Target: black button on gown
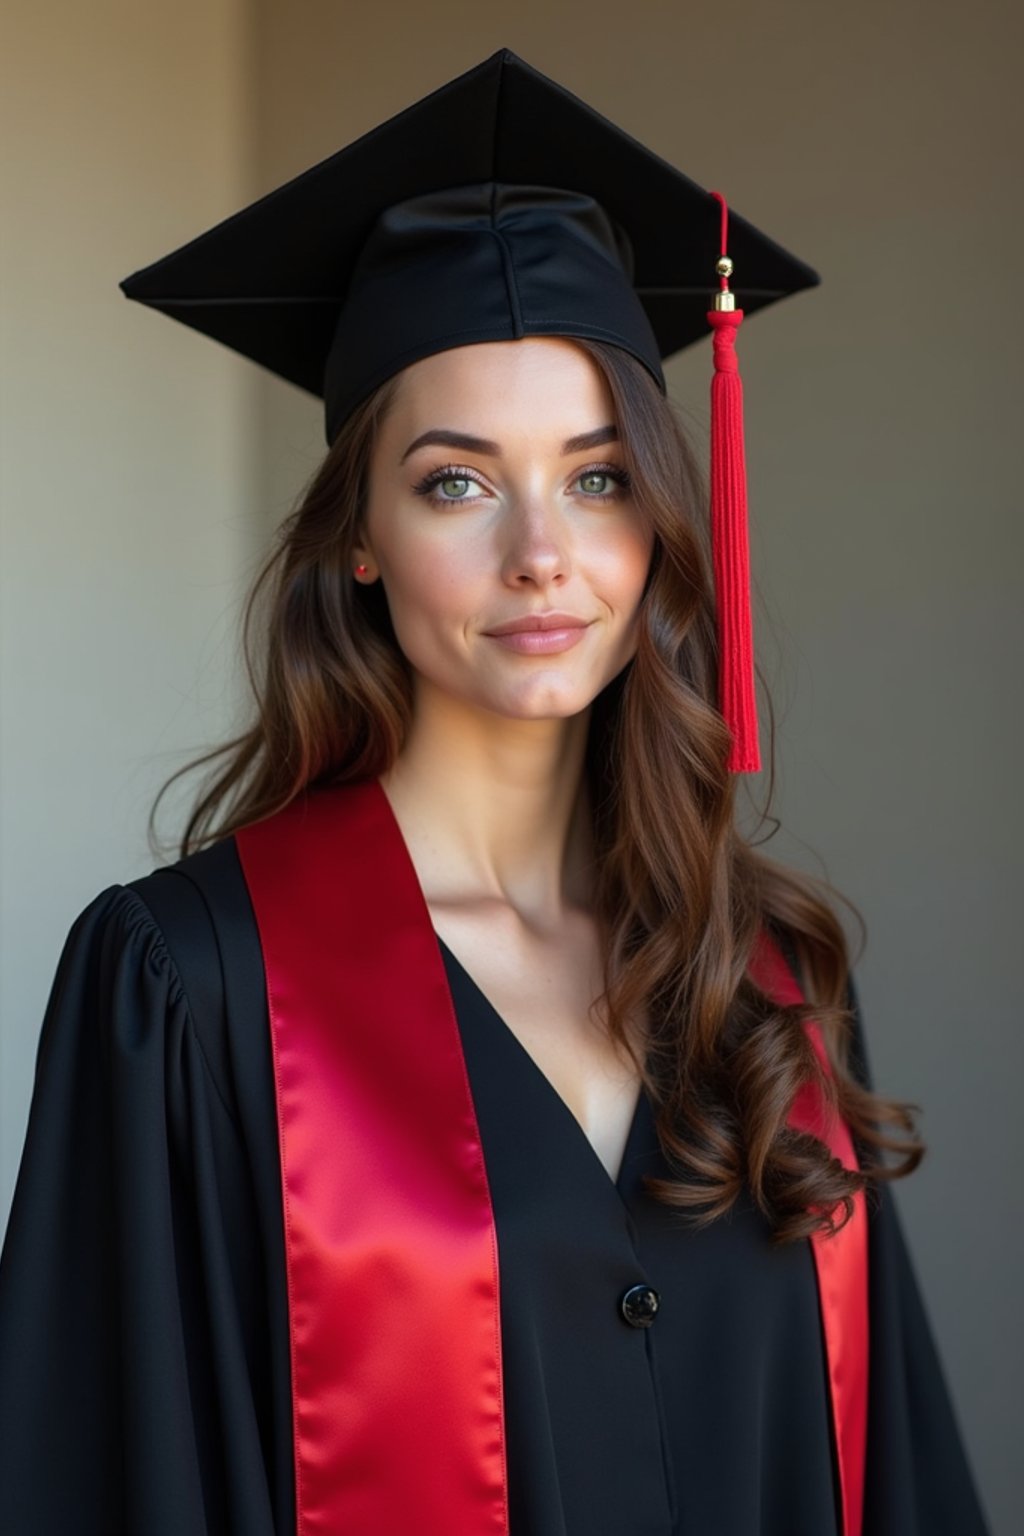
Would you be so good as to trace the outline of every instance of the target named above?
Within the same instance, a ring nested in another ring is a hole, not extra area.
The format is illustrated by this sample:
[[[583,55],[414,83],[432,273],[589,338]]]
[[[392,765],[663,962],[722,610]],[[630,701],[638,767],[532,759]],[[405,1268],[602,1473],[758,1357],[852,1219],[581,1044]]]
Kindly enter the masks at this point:
[[[720,1531],[797,1536],[838,1536],[825,1361],[813,1261],[808,1242],[773,1250],[766,1225],[751,1204],[699,1234],[641,1187],[643,1173],[671,1176],[658,1144],[650,1101],[640,1095],[617,1180],[613,1182],[574,1115],[447,946],[442,943],[481,1130],[498,1235],[512,1536],[621,1536],[712,1536]],[[622,1316],[621,1299],[636,1284],[657,1290],[659,1306],[649,1327],[632,1327]]]
[[[276,1117],[262,956],[233,838],[160,872],[99,894],[74,922],[61,957],[41,1033],[29,1126],[0,1265],[0,1483],[6,1536],[293,1536],[295,1525],[286,1293]],[[665,1171],[647,1098],[639,1098],[619,1176],[613,1182],[571,1111],[453,954],[441,944],[481,1132],[498,1236],[511,1536],[839,1536],[826,1376],[813,1261],[807,1242],[775,1249],[750,1202],[699,1234],[640,1187],[643,1171]],[[986,1536],[986,1528],[890,1191],[884,1190],[870,1221],[871,1388],[864,1536]],[[638,1311],[639,1327],[623,1313],[623,1298],[636,1286],[657,1294]],[[383,1530],[337,1536],[412,1536]]]

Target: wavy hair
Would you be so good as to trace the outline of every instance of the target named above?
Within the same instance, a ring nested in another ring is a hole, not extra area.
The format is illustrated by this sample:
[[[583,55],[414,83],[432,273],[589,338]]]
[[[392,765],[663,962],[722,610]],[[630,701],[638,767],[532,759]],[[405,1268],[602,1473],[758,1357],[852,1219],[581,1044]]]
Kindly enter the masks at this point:
[[[596,852],[595,914],[605,934],[604,991],[596,1002],[609,1032],[630,1054],[654,1103],[658,1135],[674,1177],[645,1180],[651,1193],[702,1226],[724,1215],[747,1187],[780,1244],[844,1224],[857,1191],[913,1171],[926,1149],[914,1132],[917,1106],[875,1095],[852,1057],[855,1020],[848,945],[832,899],[859,913],[829,883],[773,861],[736,827],[737,777],[725,768],[729,733],[715,705],[718,661],[706,489],[698,461],[675,409],[638,362],[614,345],[578,340],[600,369],[611,392],[633,495],[655,528],[654,554],[640,606],[636,655],[592,705],[585,766]],[[248,729],[180,769],[163,785],[150,816],[151,845],[161,796],[180,775],[212,764],[192,807],[178,850],[181,856],[276,812],[308,788],[376,777],[387,771],[401,750],[412,712],[412,674],[395,638],[382,585],[352,581],[352,553],[366,509],[370,455],[398,381],[392,377],[352,413],[286,520],[248,595],[241,638],[256,709]],[[811,1079],[846,1120],[861,1154],[859,1171],[845,1169],[820,1140],[786,1126],[795,1093]],[[783,942],[799,966],[806,1003],[779,1007],[746,973],[761,924]],[[820,1023],[832,1071],[823,1072],[803,1026],[812,1017]],[[624,1020],[647,1019],[646,1060],[632,1046]],[[774,784],[774,719],[770,721],[768,805]]]

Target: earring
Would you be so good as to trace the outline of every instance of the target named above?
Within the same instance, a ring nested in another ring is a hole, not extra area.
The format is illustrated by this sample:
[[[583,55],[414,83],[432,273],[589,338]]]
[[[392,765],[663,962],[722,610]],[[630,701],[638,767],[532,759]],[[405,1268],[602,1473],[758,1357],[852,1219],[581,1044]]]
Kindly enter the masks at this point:
[[[355,575],[360,576],[367,574],[368,567],[364,564],[358,564],[355,569]]]

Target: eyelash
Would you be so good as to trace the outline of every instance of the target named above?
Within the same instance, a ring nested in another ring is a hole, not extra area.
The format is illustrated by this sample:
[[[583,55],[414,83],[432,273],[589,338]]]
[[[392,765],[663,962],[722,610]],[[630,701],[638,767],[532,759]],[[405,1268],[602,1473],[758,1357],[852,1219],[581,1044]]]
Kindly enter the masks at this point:
[[[463,479],[482,484],[480,477],[466,466],[444,465],[430,472],[412,488],[414,492],[439,505],[457,505],[475,501],[475,497],[445,497],[436,494],[435,487],[447,479]],[[620,490],[628,488],[632,480],[626,470],[611,464],[594,464],[579,471],[575,477],[576,481],[590,475],[602,475],[614,481]],[[585,499],[597,502],[607,502],[616,498],[617,491],[601,493],[582,493]]]

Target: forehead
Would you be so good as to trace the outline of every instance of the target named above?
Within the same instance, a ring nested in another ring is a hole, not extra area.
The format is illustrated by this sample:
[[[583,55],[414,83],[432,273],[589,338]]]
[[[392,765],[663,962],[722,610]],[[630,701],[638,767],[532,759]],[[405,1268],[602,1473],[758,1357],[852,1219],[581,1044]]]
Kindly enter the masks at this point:
[[[515,420],[530,421],[532,431],[544,426],[559,437],[615,420],[611,395],[601,369],[585,351],[568,338],[530,336],[507,341],[492,341],[447,349],[413,363],[399,375],[392,413],[396,425],[404,429],[437,425],[470,427],[469,417],[478,431],[496,435],[499,424],[514,425]]]

